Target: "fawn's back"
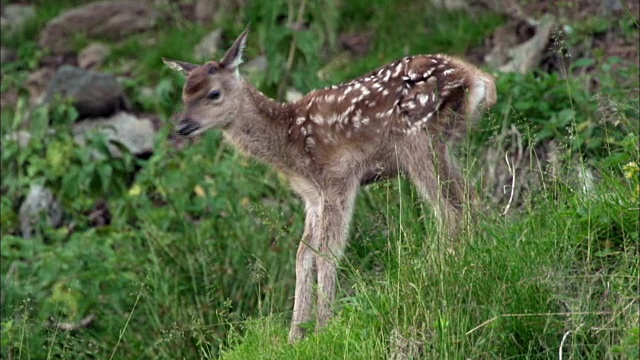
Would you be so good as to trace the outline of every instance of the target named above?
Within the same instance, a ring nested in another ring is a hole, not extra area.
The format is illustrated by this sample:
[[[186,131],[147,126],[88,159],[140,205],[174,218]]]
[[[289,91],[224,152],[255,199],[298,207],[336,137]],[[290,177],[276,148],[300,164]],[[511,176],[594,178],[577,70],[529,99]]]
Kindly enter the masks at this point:
[[[362,183],[391,175],[398,169],[393,165],[394,149],[406,142],[422,141],[424,132],[450,141],[464,136],[482,108],[493,105],[496,100],[495,85],[491,76],[460,60],[443,55],[419,55],[403,58],[346,83],[311,92],[298,101],[290,105],[293,109],[288,130],[290,141],[317,163],[328,167],[346,166],[350,169],[365,164]]]
[[[317,129],[321,133],[315,135],[324,143],[337,144],[333,136],[339,136],[344,139],[381,137],[381,134],[411,135],[425,128],[434,132],[446,131],[449,136],[461,137],[466,132],[468,115],[483,101],[490,107],[496,100],[495,87],[492,77],[457,59],[442,55],[419,55],[404,58],[379,68],[368,74],[343,84],[312,92],[294,104],[297,116],[292,131],[297,128],[299,136],[314,139],[313,130]]]

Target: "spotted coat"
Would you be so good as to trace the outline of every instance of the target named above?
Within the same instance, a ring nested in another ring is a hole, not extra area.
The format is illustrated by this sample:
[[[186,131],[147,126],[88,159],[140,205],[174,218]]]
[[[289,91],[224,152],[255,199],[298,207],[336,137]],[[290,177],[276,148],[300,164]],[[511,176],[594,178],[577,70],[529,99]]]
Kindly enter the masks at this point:
[[[292,139],[301,141],[308,152],[321,143],[337,144],[340,138],[351,138],[383,133],[395,133],[409,136],[419,131],[429,129],[463,133],[466,127],[465,121],[458,121],[459,124],[441,123],[451,121],[451,116],[439,117],[438,113],[446,104],[448,109],[457,110],[462,108],[469,77],[465,64],[444,55],[422,55],[403,58],[375,70],[368,74],[348,82],[312,92],[294,104],[297,109],[296,116],[291,122],[288,132]]]

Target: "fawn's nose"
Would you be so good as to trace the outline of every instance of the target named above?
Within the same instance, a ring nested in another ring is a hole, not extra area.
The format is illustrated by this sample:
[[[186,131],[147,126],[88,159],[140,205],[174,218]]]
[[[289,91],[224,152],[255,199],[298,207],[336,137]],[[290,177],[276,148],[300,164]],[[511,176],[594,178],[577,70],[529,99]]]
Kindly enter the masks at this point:
[[[199,124],[195,121],[187,118],[182,120],[177,124],[175,129],[178,134],[182,136],[188,136],[193,133],[200,128]]]

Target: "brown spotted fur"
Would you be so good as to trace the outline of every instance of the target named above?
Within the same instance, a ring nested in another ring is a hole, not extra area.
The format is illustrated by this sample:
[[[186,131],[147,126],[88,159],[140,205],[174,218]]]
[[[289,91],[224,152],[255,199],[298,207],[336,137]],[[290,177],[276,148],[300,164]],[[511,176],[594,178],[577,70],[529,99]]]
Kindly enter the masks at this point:
[[[185,107],[176,128],[181,135],[192,136],[212,128],[221,129],[228,140],[242,151],[276,167],[286,175],[293,189],[305,202],[305,227],[296,260],[296,288],[290,340],[294,341],[305,335],[303,323],[312,319],[312,305],[316,303],[316,328],[322,328],[330,318],[335,294],[336,269],[345,247],[355,198],[360,185],[394,176],[400,172],[411,179],[425,199],[432,202],[440,219],[453,233],[458,228],[464,201],[469,190],[450,158],[447,141],[463,136],[482,110],[494,104],[496,95],[493,78],[465,61],[443,55],[421,55],[406,57],[347,83],[311,92],[295,103],[280,103],[268,98],[241,78],[238,71],[247,37],[246,30],[237,40],[220,62],[210,62],[200,66],[168,60],[167,65],[188,75],[183,94]],[[217,90],[222,95],[217,100],[206,97]],[[313,283],[318,285],[318,293],[314,302]]]

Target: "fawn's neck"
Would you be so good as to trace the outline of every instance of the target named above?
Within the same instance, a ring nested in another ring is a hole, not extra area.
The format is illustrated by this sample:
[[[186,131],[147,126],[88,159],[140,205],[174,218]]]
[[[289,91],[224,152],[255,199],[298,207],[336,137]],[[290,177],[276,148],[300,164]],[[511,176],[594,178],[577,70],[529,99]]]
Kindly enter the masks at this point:
[[[280,167],[288,167],[289,159],[288,143],[287,134],[290,122],[293,117],[294,111],[290,104],[278,102],[265,96],[257,89],[245,82],[244,87],[245,104],[241,107],[236,118],[224,132],[227,139],[242,151],[270,164]]]

